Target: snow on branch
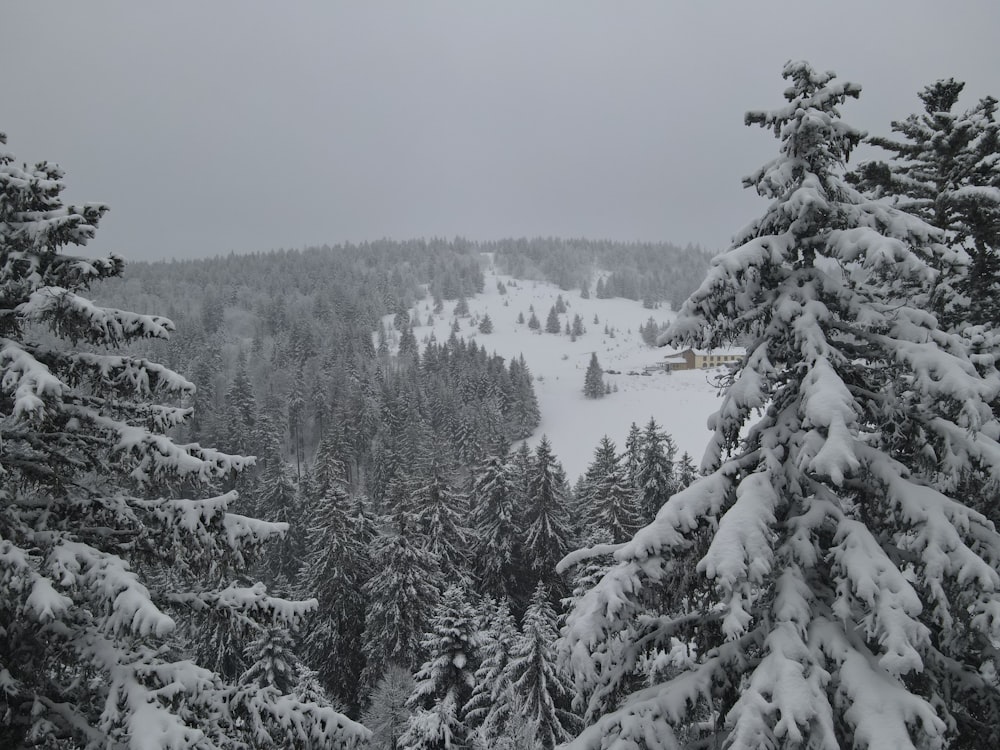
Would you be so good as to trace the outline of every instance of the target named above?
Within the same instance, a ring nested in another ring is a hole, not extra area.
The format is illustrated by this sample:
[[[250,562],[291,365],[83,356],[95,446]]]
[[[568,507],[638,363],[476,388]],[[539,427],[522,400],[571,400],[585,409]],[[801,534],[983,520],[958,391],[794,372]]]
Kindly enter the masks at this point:
[[[274,625],[280,625],[295,629],[300,625],[304,617],[315,610],[319,604],[316,599],[297,601],[268,595],[265,585],[259,582],[249,587],[232,583],[221,590],[199,592],[181,592],[168,595],[170,601],[192,607],[195,611],[204,611],[209,609],[224,610],[241,614],[266,615]]]
[[[65,384],[23,347],[10,339],[0,339],[0,370],[3,374],[0,386],[4,393],[11,394],[14,400],[11,416],[16,420],[41,421],[46,417],[45,399],[61,400],[67,389]]]
[[[58,335],[64,336],[74,342],[82,340],[95,344],[115,346],[137,338],[167,338],[175,330],[173,322],[166,318],[101,307],[67,289],[51,286],[35,290],[26,301],[17,306],[16,313],[24,320],[48,323]]]

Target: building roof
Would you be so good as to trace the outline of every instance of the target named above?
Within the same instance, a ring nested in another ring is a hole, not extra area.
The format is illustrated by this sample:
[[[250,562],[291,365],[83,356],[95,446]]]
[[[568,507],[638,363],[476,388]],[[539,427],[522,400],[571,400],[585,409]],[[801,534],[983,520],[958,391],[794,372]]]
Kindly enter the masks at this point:
[[[741,357],[746,355],[746,349],[742,347],[722,347],[724,348],[704,349],[699,349],[689,348],[667,355],[670,358],[680,357],[690,352],[697,356],[724,356]]]

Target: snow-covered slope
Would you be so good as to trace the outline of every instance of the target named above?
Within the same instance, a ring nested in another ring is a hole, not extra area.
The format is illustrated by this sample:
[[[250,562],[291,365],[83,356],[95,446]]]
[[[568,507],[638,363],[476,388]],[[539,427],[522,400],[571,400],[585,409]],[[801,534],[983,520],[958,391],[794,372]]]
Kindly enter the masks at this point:
[[[533,445],[546,434],[572,483],[585,470],[601,437],[606,434],[622,449],[632,421],[642,427],[652,416],[676,441],[679,453],[688,451],[699,466],[709,435],[705,421],[720,403],[712,371],[687,371],[641,375],[644,367],[662,361],[667,351],[645,345],[637,329],[651,317],[663,324],[674,317],[668,309],[645,310],[640,302],[623,299],[582,299],[579,290],[563,291],[548,283],[518,280],[487,270],[484,293],[468,300],[470,315],[459,319],[461,337],[471,339],[508,360],[523,354],[534,377],[542,423],[528,442]],[[442,313],[434,315],[429,297],[416,305],[417,318],[414,333],[423,348],[432,331],[439,342],[449,338],[454,320],[455,302],[446,302]],[[586,399],[583,394],[584,375],[593,351],[603,369],[621,372],[604,376],[618,390],[600,399]],[[560,293],[568,308],[559,318],[562,329],[579,313],[586,331],[573,342],[569,335],[544,333],[547,315]],[[528,321],[532,305],[542,330],[531,331],[526,323],[517,323],[519,313]],[[495,332],[486,335],[478,331],[478,322],[488,313]],[[506,285],[506,294],[499,293],[497,281]]]

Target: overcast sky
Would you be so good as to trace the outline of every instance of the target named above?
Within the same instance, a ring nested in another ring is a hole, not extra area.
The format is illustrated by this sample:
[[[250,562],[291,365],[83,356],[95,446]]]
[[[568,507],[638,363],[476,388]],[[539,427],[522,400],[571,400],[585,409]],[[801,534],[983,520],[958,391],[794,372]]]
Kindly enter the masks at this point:
[[[8,133],[8,149],[23,161],[54,160],[68,172],[68,199],[104,201],[112,206],[91,248],[135,259],[183,258],[370,239],[461,235],[474,239],[543,235],[692,242],[717,250],[763,209],[764,201],[741,187],[740,178],[774,155],[777,143],[766,131],[743,126],[744,111],[781,105],[783,62],[801,58],[863,85],[862,99],[844,106],[845,120],[873,132],[888,133],[889,123],[919,108],[916,91],[940,76],[967,81],[963,109],[985,94],[1000,96],[1000,4],[994,0],[813,2],[614,1],[380,2],[90,2],[6,2],[0,12],[0,131]]]

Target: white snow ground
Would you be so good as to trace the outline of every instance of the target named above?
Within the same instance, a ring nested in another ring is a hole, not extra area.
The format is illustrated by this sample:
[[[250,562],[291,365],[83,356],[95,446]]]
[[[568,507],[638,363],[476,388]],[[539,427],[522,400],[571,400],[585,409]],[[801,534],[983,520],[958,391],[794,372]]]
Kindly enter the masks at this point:
[[[674,318],[668,307],[647,311],[640,302],[624,299],[582,299],[579,290],[562,291],[550,283],[520,280],[486,270],[484,293],[469,299],[470,316],[460,319],[460,334],[508,360],[523,354],[533,375],[542,421],[528,442],[532,447],[546,434],[571,483],[585,471],[602,436],[607,434],[622,451],[632,421],[643,427],[652,416],[678,445],[678,455],[687,450],[698,467],[709,438],[706,418],[720,406],[718,390],[712,383],[714,371],[681,371],[670,374],[628,375],[662,360],[669,350],[646,346],[637,331],[651,316],[661,324]],[[422,350],[432,332],[442,342],[450,336],[456,302],[446,302],[441,315],[432,315],[433,301],[428,297],[418,303],[415,335]],[[597,400],[583,397],[584,374],[593,351],[603,369],[621,371],[604,378],[619,390]],[[574,342],[564,332],[557,335],[544,332],[547,315],[560,293],[569,308],[560,318],[562,328],[578,313],[584,321],[585,333]],[[477,324],[486,313],[492,318],[494,333],[481,334]],[[540,332],[527,328],[531,305],[542,327]],[[506,285],[507,293],[501,296],[497,287],[498,279]],[[526,323],[517,324],[518,313],[523,313]],[[391,329],[392,315],[383,321]],[[604,334],[606,324],[614,336]]]

